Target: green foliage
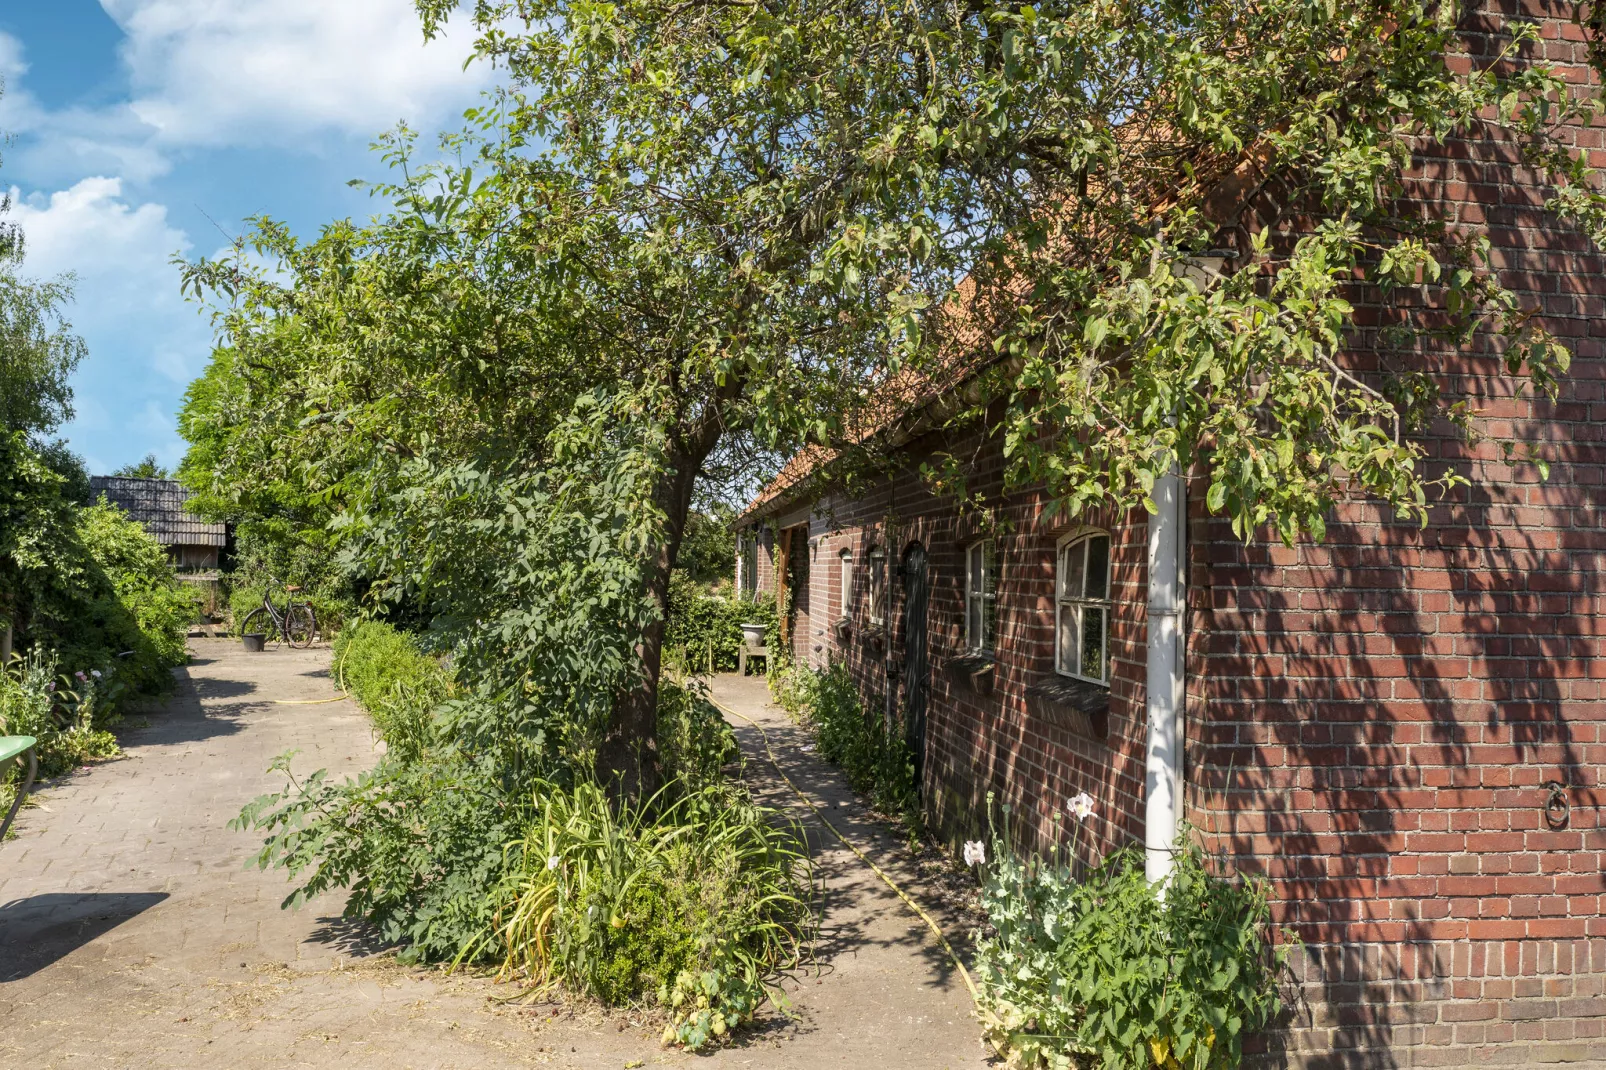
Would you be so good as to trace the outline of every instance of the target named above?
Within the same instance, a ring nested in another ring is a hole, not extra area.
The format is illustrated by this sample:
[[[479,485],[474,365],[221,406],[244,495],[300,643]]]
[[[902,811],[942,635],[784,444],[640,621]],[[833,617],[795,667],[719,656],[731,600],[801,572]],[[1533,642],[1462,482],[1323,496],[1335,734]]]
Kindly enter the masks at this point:
[[[347,628],[336,643],[334,668],[343,687],[371,712],[388,748],[378,768],[356,779],[335,784],[322,770],[246,807],[233,826],[268,832],[258,864],[284,866],[300,886],[285,902],[292,906],[324,890],[350,886],[347,916],[367,918],[390,940],[405,943],[410,958],[440,961],[484,948],[504,871],[503,846],[521,837],[527,823],[539,817],[544,771],[563,774],[573,767],[539,744],[542,723],[509,724],[509,697],[456,685],[440,662],[421,651],[415,639],[384,622],[364,621]],[[735,754],[733,737],[699,686],[668,686],[663,690],[659,726],[666,764],[686,791],[708,791],[720,783],[719,768]],[[274,767],[290,775],[292,755],[285,755]],[[675,914],[664,925],[683,924]]]
[[[118,679],[118,668],[112,664],[71,675],[59,673],[56,653],[36,648],[0,672],[0,735],[31,736],[37,740],[36,753],[41,776],[57,777],[91,761],[116,757],[120,752],[116,739],[104,726],[116,718],[116,702],[125,687]],[[25,769],[16,766],[0,778],[0,798],[9,807],[17,783],[25,776]]]
[[[126,478],[153,479],[168,479],[170,474],[168,470],[159,463],[154,453],[150,453],[138,462],[127,464],[113,471],[112,476]]]
[[[1018,860],[1001,839],[994,839],[995,859],[984,885],[983,901],[995,932],[978,944],[977,969],[984,1023],[994,1044],[1018,1066],[1066,1070],[1092,1059],[1109,1070],[1146,1070],[1150,1067],[1232,1070],[1241,1064],[1244,1036],[1266,1026],[1281,1008],[1276,975],[1282,952],[1273,950],[1267,885],[1254,879],[1235,882],[1211,873],[1201,849],[1182,837],[1175,850],[1175,870],[1162,891],[1147,880],[1141,848],[1119,850],[1082,879],[1056,860]]]
[[[664,648],[683,664],[688,671],[702,672],[709,670],[709,653],[712,649],[712,671],[729,671],[738,668],[738,656],[743,643],[742,623],[759,623],[768,627],[775,618],[774,601],[768,598],[737,597],[732,594],[710,594],[686,571],[677,568],[671,573],[668,610],[664,632]]]
[[[415,762],[422,758],[432,741],[434,711],[452,694],[451,676],[438,660],[422,652],[413,638],[384,622],[362,621],[342,631],[334,645],[333,664],[337,684],[370,712],[390,754],[404,762]]]
[[[76,511],[78,548],[84,556],[73,576],[76,598],[45,607],[55,619],[50,630],[60,643],[68,665],[93,665],[115,654],[121,663],[120,677],[135,688],[149,693],[171,686],[170,669],[187,661],[186,636],[197,615],[198,592],[178,580],[165,548],[118,508],[102,503]]]
[[[538,992],[559,984],[616,1005],[654,997],[671,1008],[673,1022],[664,1040],[700,1050],[748,1020],[769,994],[764,981],[799,960],[812,897],[812,881],[802,831],[776,813],[753,805],[740,791],[718,783],[686,792],[678,782],[651,800],[614,805],[596,785],[583,782],[571,788],[549,783],[538,786],[532,808],[537,815],[513,852],[516,861],[502,887],[494,936],[506,977],[518,979]]]
[[[315,615],[320,635],[324,637],[338,637],[349,621],[357,615],[358,609],[354,601],[337,596],[331,597],[301,591],[287,597],[284,587],[246,586],[231,583],[228,601],[230,621],[235,635],[248,614],[262,606],[264,593],[271,593],[274,605],[283,613],[290,600],[310,605]]]
[[[708,699],[706,685],[696,680],[682,682],[666,679],[659,688],[656,736],[666,774],[671,779],[698,789],[721,782],[722,768],[739,754],[734,734],[720,712]]]
[[[736,538],[731,525],[735,512],[727,506],[720,506],[706,511],[694,509],[688,513],[685,530],[676,559],[676,567],[698,585],[712,585],[722,581],[734,581]]]
[[[286,775],[285,789],[250,802],[229,827],[268,833],[256,860],[260,867],[282,866],[298,884],[283,903],[290,909],[323,892],[350,889],[343,914],[372,923],[384,941],[401,944],[405,961],[448,960],[482,936],[492,921],[487,892],[503,875],[503,845],[519,836],[522,825],[521,806],[471,764],[432,752],[413,763],[388,755],[373,770],[340,782],[331,781],[325,769],[299,780],[292,772],[293,751],[277,759],[270,770]]]
[[[869,798],[876,810],[899,817],[910,830],[920,829],[922,812],[912,750],[901,733],[888,733],[880,711],[865,711],[852,677],[843,663],[833,663],[820,673],[803,666],[789,666],[771,677],[772,691],[778,703],[805,722],[815,733],[820,755],[840,766],[852,787]]]
[[[21,253],[13,230],[0,223],[0,432],[20,432],[37,441],[48,435],[73,415],[70,377],[87,352],[84,342],[73,331],[62,310],[73,300],[71,276],[47,282],[27,281],[14,270]],[[8,198],[0,200],[0,213],[10,206]]]

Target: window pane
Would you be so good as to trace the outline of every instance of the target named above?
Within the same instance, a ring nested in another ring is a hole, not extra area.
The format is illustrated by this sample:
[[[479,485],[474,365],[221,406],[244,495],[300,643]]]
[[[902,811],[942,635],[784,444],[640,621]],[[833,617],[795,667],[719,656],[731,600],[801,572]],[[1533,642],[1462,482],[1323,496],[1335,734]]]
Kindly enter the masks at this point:
[[[1077,641],[1079,632],[1079,618],[1078,607],[1071,605],[1061,605],[1058,622],[1057,649],[1057,667],[1064,672],[1077,672],[1079,664]]]
[[[1105,611],[1103,607],[1087,606],[1083,608],[1081,656],[1081,675],[1101,681],[1105,680]]]
[[[1082,541],[1065,546],[1061,552],[1061,565],[1060,592],[1062,597],[1073,598],[1082,596],[1086,544]]]
[[[973,595],[967,599],[967,643],[973,650],[981,645],[982,627],[982,600],[979,596]]]
[[[1087,540],[1086,591],[1086,597],[1101,599],[1107,597],[1107,580],[1109,549],[1109,540],[1107,536],[1096,536]]]

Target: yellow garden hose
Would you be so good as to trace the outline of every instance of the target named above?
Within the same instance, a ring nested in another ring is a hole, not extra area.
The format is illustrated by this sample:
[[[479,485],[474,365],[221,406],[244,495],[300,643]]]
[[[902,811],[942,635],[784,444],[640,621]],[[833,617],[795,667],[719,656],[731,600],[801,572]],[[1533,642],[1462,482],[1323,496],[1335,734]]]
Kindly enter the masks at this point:
[[[771,746],[769,738],[762,726],[752,719],[710,698],[713,704],[724,713],[740,718],[758,730],[770,761],[784,782],[838,840],[863,862],[928,926],[957,969],[977,1007],[981,1008],[979,993],[967,969],[938,924],[927,912],[899,887],[895,881],[834,826],[818,806],[797,787],[781,768]]]
[[[272,700],[272,704],[285,705],[321,704],[331,703],[345,700],[346,696],[342,694],[333,698],[322,699],[318,700]]]

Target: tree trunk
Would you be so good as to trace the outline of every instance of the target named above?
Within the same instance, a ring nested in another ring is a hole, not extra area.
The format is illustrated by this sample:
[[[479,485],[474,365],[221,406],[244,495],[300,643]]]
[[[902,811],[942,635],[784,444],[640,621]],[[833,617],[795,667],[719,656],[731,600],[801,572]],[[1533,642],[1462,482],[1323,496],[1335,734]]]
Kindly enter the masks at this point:
[[[659,619],[645,629],[637,648],[642,672],[638,681],[621,691],[616,700],[610,722],[597,755],[598,776],[614,799],[649,797],[663,784],[663,771],[656,733],[656,715],[670,578],[686,528],[697,473],[711,446],[697,451],[678,450],[671,459],[674,467],[662,479],[653,497],[666,516],[665,538],[647,567],[646,592],[660,607]]]

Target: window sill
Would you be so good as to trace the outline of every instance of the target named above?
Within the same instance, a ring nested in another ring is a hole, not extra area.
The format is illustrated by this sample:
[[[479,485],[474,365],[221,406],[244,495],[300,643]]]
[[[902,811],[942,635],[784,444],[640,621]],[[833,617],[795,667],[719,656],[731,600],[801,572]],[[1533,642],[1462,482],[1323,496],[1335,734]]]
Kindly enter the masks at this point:
[[[1052,723],[1101,741],[1108,738],[1108,717],[1110,694],[1109,687],[1055,674],[1043,675],[1026,689],[1028,709],[1035,715]]]
[[[958,686],[963,687],[977,695],[989,695],[993,692],[995,663],[992,657],[979,654],[971,654],[947,659],[944,666],[945,672],[949,679]]]

